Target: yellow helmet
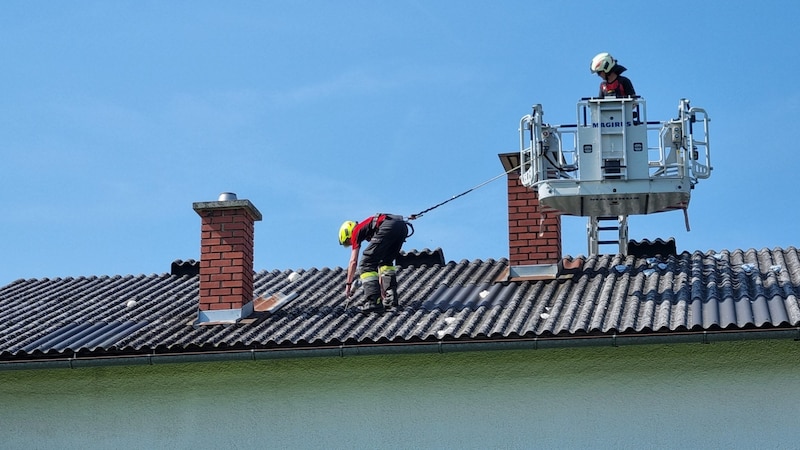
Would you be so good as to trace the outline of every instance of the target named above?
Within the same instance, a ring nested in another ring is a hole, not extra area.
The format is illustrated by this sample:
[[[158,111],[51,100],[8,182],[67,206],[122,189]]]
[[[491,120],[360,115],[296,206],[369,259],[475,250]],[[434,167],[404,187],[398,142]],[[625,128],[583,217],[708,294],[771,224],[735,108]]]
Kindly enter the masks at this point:
[[[345,221],[341,226],[339,230],[339,244],[345,246],[350,245],[351,243],[352,232],[356,224],[354,221]]]

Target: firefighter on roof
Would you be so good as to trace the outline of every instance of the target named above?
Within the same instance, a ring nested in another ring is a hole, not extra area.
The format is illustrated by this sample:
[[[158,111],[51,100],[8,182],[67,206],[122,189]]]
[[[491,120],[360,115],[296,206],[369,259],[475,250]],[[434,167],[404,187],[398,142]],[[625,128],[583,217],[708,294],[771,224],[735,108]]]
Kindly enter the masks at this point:
[[[590,72],[597,73],[603,80],[600,85],[599,97],[635,97],[636,95],[633,85],[630,79],[621,75],[627,69],[619,63],[608,53],[604,52],[596,55],[592,60],[590,64]]]
[[[361,307],[362,311],[379,311],[395,305],[397,301],[397,285],[395,261],[401,250],[402,244],[408,236],[408,225],[400,215],[386,214],[377,214],[358,223],[351,221],[344,222],[339,231],[339,244],[352,248],[347,270],[347,274],[345,294],[348,299],[351,295],[351,289],[357,270],[356,264],[361,243],[365,241],[370,241],[363,253],[359,268],[361,281],[365,297],[365,302]]]

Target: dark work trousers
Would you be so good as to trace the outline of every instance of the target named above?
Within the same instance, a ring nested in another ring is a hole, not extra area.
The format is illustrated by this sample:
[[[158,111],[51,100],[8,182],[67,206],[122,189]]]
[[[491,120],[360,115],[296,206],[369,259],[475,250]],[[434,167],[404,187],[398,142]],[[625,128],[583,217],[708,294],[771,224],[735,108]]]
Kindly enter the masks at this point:
[[[363,252],[360,264],[360,271],[362,274],[370,272],[378,272],[379,266],[393,266],[396,259],[407,236],[408,229],[402,216],[396,215],[387,215]],[[380,296],[380,289],[377,283],[365,283],[364,286],[366,298],[371,299]]]
[[[387,215],[370,240],[361,259],[361,280],[364,288],[365,308],[372,308],[381,303],[381,288],[379,280],[379,267],[384,266],[394,266],[394,261],[400,252],[400,248],[408,235],[408,230],[402,216]],[[389,284],[396,285],[393,269]],[[384,285],[384,289],[389,287]]]

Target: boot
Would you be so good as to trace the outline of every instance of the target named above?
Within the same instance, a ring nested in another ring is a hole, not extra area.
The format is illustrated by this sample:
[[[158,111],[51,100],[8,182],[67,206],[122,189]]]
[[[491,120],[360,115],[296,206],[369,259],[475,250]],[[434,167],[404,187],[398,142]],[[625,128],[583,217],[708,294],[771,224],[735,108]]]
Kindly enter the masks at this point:
[[[380,297],[375,297],[377,298],[368,299],[360,306],[360,310],[362,313],[379,312],[384,312],[384,305]]]

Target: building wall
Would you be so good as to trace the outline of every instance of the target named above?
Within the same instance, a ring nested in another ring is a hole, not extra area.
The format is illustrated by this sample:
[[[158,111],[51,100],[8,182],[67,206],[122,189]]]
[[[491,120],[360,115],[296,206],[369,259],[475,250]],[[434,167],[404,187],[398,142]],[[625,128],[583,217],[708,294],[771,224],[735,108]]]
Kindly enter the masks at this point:
[[[793,448],[800,439],[797,415],[800,407],[800,343],[786,340],[691,344],[427,354],[414,354],[269,360],[11,371],[0,372],[0,445],[4,448],[448,448],[768,448]]]

